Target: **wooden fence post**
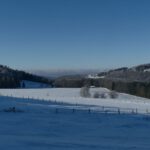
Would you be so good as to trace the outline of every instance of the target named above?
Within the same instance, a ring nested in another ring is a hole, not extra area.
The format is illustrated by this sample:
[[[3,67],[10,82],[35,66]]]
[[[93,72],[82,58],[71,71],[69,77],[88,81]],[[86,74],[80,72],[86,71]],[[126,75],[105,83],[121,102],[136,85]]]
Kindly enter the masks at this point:
[[[138,114],[138,109],[136,107],[136,114]]]
[[[55,111],[56,115],[58,112],[58,108],[56,108]]]
[[[102,106],[102,111],[104,111],[104,106]]]
[[[120,114],[120,108],[118,108],[118,114]]]
[[[73,107],[72,112],[73,113],[75,113],[75,109]]]

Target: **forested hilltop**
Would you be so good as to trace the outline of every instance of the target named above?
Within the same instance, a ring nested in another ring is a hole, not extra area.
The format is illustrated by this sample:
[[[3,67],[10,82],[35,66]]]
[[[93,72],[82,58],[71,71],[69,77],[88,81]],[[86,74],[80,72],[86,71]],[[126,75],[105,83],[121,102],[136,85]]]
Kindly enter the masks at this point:
[[[25,80],[34,82],[45,83],[51,85],[52,83],[53,82],[49,79],[35,75],[28,73],[27,73],[23,71],[15,70],[8,67],[9,66],[0,65],[0,88],[20,88],[22,86],[21,83],[21,82]]]

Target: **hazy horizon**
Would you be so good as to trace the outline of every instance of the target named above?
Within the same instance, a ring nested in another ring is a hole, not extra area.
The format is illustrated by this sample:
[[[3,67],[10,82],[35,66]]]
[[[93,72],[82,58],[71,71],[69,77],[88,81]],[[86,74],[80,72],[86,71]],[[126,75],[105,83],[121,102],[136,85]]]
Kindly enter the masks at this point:
[[[24,70],[30,73],[42,76],[49,77],[58,77],[70,75],[81,75],[94,74],[99,73],[103,71],[107,71],[106,70],[96,69],[55,69],[43,70],[41,69],[37,70],[33,69],[35,70],[31,69],[33,70]]]
[[[93,74],[93,75],[98,73],[107,71],[115,69],[123,68],[124,67],[131,68],[141,65],[146,65],[144,64],[137,64],[133,66],[124,66],[113,68],[94,69],[90,68],[92,69],[84,69],[86,68],[78,69],[61,69],[63,68],[57,69],[29,69],[24,71],[26,71],[30,73],[47,77],[58,77],[68,75],[84,75]],[[146,64],[150,64],[150,63],[146,63]]]
[[[93,74],[93,75],[98,73],[107,71],[115,69],[123,68],[124,67],[131,68],[141,65],[150,64],[150,63],[145,63],[143,64],[138,64],[131,66],[121,66],[109,68],[97,68],[97,69],[92,68],[86,69],[88,68],[79,68],[81,69],[75,68],[59,68],[51,69],[53,68],[45,69],[42,68],[38,69],[34,68],[30,69],[22,68],[17,68],[10,66],[6,65],[6,67],[7,66],[13,69],[23,71],[37,75],[48,77],[58,77],[70,75],[84,75]],[[0,65],[4,65],[5,67],[5,64],[2,64]]]

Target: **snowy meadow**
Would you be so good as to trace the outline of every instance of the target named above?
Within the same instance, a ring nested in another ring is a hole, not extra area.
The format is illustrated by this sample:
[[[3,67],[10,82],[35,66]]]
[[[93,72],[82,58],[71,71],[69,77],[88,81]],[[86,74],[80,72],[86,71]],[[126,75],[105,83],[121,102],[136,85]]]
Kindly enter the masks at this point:
[[[119,94],[118,98],[114,99],[108,98],[110,97],[104,99],[84,98],[80,96],[80,89],[52,89],[10,89],[0,90],[1,95],[0,108],[1,117],[0,122],[0,149],[23,150],[47,150],[51,149],[58,150],[75,150],[92,150],[90,149],[102,150],[109,149],[114,150],[118,149],[129,150],[148,150],[150,147],[149,139],[150,141],[150,117],[148,113],[142,114],[146,108],[148,109],[150,104],[149,100],[125,94]],[[91,94],[96,91],[109,92],[107,89],[100,88],[96,89],[91,89]],[[130,111],[134,108],[139,108],[142,107],[137,114]],[[120,108],[121,113],[115,112],[116,108]]]
[[[80,93],[81,89],[79,88],[44,88],[46,89],[40,88],[42,89],[0,89],[0,94],[1,96],[5,96],[17,98],[33,99],[41,101],[47,101],[72,104],[78,105],[77,104],[87,105],[87,106],[93,108],[91,109],[96,109],[102,107],[108,107],[113,109],[114,111],[114,108],[119,109],[126,112],[138,111],[138,113],[148,113],[150,110],[150,100],[148,99],[130,95],[128,94],[121,93],[117,93],[118,96],[116,98],[112,98],[109,96],[110,90],[103,88],[91,88],[90,90],[90,94],[91,96],[86,98],[81,96]],[[94,92],[105,93],[106,97],[104,98],[93,98],[93,95],[96,93]]]

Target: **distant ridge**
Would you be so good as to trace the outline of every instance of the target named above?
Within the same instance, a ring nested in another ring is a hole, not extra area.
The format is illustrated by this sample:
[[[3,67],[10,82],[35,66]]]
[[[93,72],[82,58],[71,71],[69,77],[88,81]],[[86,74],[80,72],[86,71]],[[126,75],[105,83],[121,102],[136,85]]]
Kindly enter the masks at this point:
[[[117,69],[111,70],[104,72],[99,73],[98,76],[104,76],[105,74],[105,78],[108,79],[115,80],[119,80],[127,82],[137,81],[140,82],[150,82],[150,63],[146,64],[144,64],[135,66],[130,68],[126,67],[119,68]]]

